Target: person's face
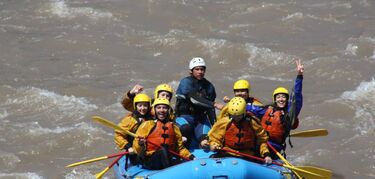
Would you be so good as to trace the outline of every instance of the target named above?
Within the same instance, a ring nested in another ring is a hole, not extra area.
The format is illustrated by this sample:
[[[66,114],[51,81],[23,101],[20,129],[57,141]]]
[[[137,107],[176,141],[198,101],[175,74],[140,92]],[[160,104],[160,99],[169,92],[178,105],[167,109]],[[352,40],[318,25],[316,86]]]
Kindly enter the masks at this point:
[[[168,115],[168,113],[169,107],[167,105],[161,104],[156,106],[155,107],[155,114],[157,118],[158,119],[162,121],[166,119]]]
[[[277,94],[275,97],[275,101],[277,106],[280,108],[282,108],[286,106],[287,102],[287,96],[284,94]]]
[[[234,93],[235,97],[241,97],[245,99],[246,100],[249,96],[248,90],[246,89],[237,89],[239,90],[234,90]]]
[[[136,107],[138,112],[142,115],[144,115],[148,112],[149,104],[150,103],[144,102],[138,102],[137,104],[136,102]]]
[[[161,91],[160,93],[159,91],[158,98],[164,98],[169,100],[169,102],[171,98],[171,94],[170,93],[165,91]]]
[[[194,77],[199,80],[203,79],[205,74],[205,67],[199,66],[197,67],[195,67],[192,69],[192,73],[193,77]]]

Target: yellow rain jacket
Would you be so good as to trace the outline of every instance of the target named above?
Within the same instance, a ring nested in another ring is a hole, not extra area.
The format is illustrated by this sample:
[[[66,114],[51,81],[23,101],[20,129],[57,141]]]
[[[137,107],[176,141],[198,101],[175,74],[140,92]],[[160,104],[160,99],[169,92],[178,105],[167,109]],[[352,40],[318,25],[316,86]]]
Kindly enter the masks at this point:
[[[170,150],[172,150],[178,153],[182,156],[188,158],[192,155],[191,154],[188,149],[185,148],[183,144],[182,137],[181,133],[178,127],[173,123],[173,127],[175,135],[176,141],[175,141],[177,144],[175,149],[170,148]],[[140,127],[138,129],[136,133],[137,136],[146,138],[147,140],[147,137],[154,129],[156,125],[157,120],[150,120],[142,123]],[[141,153],[143,147],[140,145],[139,144],[139,140],[137,137],[133,142],[133,147],[138,154],[142,154]],[[146,156],[150,156],[156,151],[146,151]],[[151,144],[147,144],[146,142],[146,145],[153,145]]]
[[[138,128],[140,125],[144,120],[142,121],[137,120],[132,114],[128,114],[130,115],[125,116],[118,125],[119,126],[126,130],[130,132],[135,133]],[[115,130],[114,140],[119,149],[126,149],[132,146],[133,137],[128,135],[124,132],[117,130]],[[150,119],[145,119],[148,120]]]
[[[214,145],[218,146],[222,148],[226,148],[237,151],[237,150],[230,148],[226,146],[223,146],[225,141],[224,142],[225,133],[226,135],[228,125],[231,123],[231,119],[227,116],[217,121],[209,132],[208,135],[209,139],[209,143],[211,146]],[[259,146],[259,152],[261,156],[262,157],[266,157],[264,156],[269,155],[269,151],[267,145],[268,136],[267,135],[265,131],[261,126],[261,125],[254,120],[251,120],[252,129],[254,130],[256,137],[256,139],[257,143],[253,146]],[[239,152],[253,155],[257,154],[255,153],[257,152],[250,149],[248,150],[243,150],[237,152]],[[234,156],[240,156],[238,155],[233,153],[229,153]]]
[[[127,91],[129,92],[125,93],[122,99],[121,103],[124,108],[130,112],[133,112],[135,110],[133,104],[133,102],[135,95],[131,96],[130,91]]]

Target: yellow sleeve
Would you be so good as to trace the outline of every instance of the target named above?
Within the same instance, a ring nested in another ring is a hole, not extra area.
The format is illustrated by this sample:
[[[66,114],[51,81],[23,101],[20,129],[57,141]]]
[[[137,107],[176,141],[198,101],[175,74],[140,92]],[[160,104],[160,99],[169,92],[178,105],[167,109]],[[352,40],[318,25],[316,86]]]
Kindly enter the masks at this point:
[[[223,117],[228,117],[228,111],[227,113],[228,109],[228,105],[227,105],[222,108],[224,109],[222,109],[217,117],[217,121],[220,121],[218,120],[225,118]]]
[[[228,123],[229,125],[230,119],[227,117],[226,117],[219,120],[213,125],[212,129],[208,132],[209,142],[210,145],[215,145],[221,147],[223,147],[224,137],[226,130]]]
[[[268,146],[267,147],[268,136],[265,131],[260,124],[259,125],[256,121],[252,120],[252,126],[257,136],[257,144],[259,147],[261,157],[265,157],[264,154],[269,153]]]
[[[129,136],[124,132],[117,130],[115,130],[114,140],[119,149],[124,149],[125,146],[129,143],[128,138]],[[136,121],[134,120],[132,116],[125,116],[118,125],[119,126],[124,129],[131,132],[134,132],[134,129],[136,125]]]
[[[129,98],[128,94],[130,92],[125,93],[122,99],[122,102],[121,103],[124,108],[130,112],[133,112],[135,110],[133,104],[133,99]]]
[[[146,138],[149,134],[151,130],[155,124],[155,122],[151,120],[150,120],[142,123],[138,129],[137,128],[136,134],[138,137],[142,137]],[[137,138],[135,138],[133,142],[133,149],[138,153],[136,154],[140,154],[141,150],[142,150],[142,146],[139,145],[139,139]]]
[[[182,137],[181,133],[179,128],[174,124],[173,126],[177,141],[176,140],[177,144],[177,150],[180,155],[185,157],[188,158],[189,158],[191,154],[188,149],[185,148],[183,144]]]

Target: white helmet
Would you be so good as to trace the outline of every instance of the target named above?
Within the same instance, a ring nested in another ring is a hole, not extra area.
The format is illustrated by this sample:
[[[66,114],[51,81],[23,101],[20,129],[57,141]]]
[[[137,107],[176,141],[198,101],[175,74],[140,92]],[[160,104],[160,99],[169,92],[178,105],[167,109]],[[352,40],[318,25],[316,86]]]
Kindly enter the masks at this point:
[[[191,70],[195,67],[200,66],[206,67],[206,64],[203,58],[199,57],[195,57],[190,61],[189,65],[189,69]]]

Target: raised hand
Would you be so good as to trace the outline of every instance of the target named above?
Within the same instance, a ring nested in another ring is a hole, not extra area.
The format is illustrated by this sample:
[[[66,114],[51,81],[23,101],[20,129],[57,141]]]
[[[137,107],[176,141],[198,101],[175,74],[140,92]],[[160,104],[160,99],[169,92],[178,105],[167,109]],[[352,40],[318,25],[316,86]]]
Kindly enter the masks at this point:
[[[304,67],[300,59],[298,59],[297,61],[296,59],[296,64],[298,75],[303,75],[304,69]]]
[[[137,84],[130,90],[130,94],[138,94],[142,92],[144,88],[144,87],[138,84]]]

